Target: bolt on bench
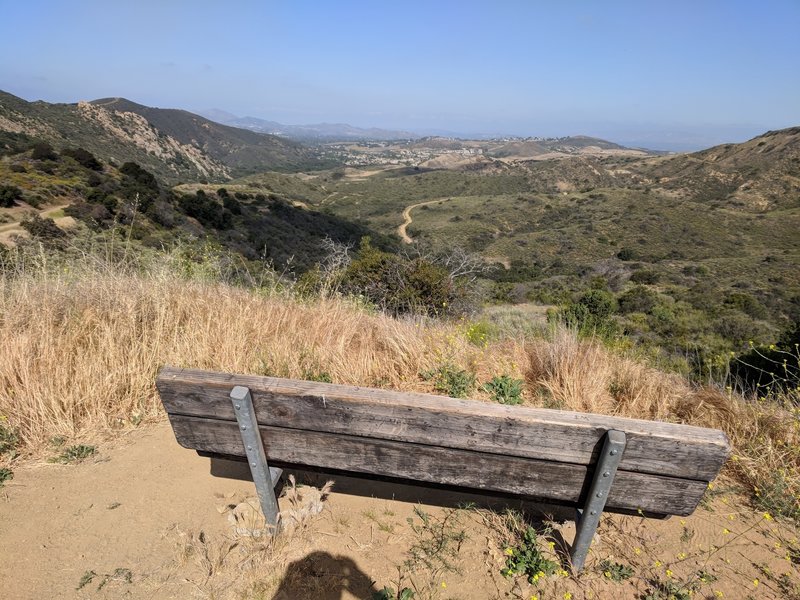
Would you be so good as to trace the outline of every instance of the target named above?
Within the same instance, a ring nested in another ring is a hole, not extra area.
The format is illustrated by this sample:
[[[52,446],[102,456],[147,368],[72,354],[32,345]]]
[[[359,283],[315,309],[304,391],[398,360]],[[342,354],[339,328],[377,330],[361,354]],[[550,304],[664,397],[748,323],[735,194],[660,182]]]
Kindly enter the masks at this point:
[[[731,448],[724,432],[692,426],[563,411],[502,405],[430,395],[268,377],[239,375],[166,367],[159,372],[156,384],[179,444],[207,456],[247,457],[266,521],[278,531],[278,507],[273,488],[281,474],[274,465],[312,467],[454,487],[569,505],[577,508],[577,530],[571,553],[574,570],[581,571],[603,510],[622,512],[638,511],[658,516],[691,514],[726,460]]]

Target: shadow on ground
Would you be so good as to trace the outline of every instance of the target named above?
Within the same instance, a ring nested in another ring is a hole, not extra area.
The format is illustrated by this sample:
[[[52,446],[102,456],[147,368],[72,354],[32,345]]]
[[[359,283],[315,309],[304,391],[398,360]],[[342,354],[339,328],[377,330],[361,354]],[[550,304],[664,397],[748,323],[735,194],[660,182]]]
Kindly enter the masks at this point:
[[[335,556],[325,552],[314,552],[289,564],[282,580],[272,600],[296,600],[302,598],[313,598],[317,600],[342,600],[345,591],[357,598],[372,598],[378,591],[373,580],[357,567],[354,561],[344,556]]]

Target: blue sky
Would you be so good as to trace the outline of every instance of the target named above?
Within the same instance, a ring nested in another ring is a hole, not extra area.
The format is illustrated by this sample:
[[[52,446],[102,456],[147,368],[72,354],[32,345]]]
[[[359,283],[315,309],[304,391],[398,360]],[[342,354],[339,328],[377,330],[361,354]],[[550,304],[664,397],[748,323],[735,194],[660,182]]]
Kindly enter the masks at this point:
[[[119,95],[147,105],[198,110],[211,108],[293,124],[331,122],[402,129],[554,136],[582,133],[649,147],[692,148],[745,139],[764,131],[800,124],[800,0],[616,2],[612,1],[441,2],[257,1],[206,2],[199,0],[80,1],[0,0],[0,88],[30,100],[65,102]]]

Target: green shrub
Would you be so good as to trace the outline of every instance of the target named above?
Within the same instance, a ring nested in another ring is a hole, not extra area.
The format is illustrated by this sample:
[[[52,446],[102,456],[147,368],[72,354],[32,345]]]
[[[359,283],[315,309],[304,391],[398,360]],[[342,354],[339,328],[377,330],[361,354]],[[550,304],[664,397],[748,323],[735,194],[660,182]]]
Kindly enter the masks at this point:
[[[525,575],[530,583],[536,583],[540,577],[556,574],[559,566],[557,562],[544,556],[538,546],[537,533],[532,527],[528,527],[520,544],[515,547],[506,548],[506,565],[500,572],[505,577],[511,577],[515,575]]]
[[[768,315],[766,308],[755,298],[749,294],[740,292],[736,292],[728,294],[724,301],[725,306],[738,310],[746,314],[755,319],[766,319]]]
[[[560,319],[569,327],[576,329],[582,335],[596,335],[606,338],[613,337],[618,334],[618,326],[609,318],[617,306],[613,294],[607,291],[594,289],[583,293],[577,301],[562,308],[559,314]]]
[[[645,269],[641,269],[633,272],[630,277],[630,282],[649,285],[655,284],[659,281],[660,277],[659,273],[655,271]]]
[[[469,325],[466,329],[465,336],[471,343],[479,347],[483,347],[487,345],[493,328],[492,325],[484,321],[479,321]]]
[[[22,200],[22,191],[17,186],[9,185],[0,185],[0,207],[9,208],[15,206],[18,200]]]
[[[614,582],[620,582],[629,579],[634,575],[634,571],[630,566],[615,562],[609,559],[605,559],[600,562],[599,567],[604,576]]]
[[[52,146],[44,141],[33,145],[31,158],[35,160],[55,160],[57,156]]]
[[[228,229],[233,225],[231,214],[218,202],[199,189],[194,196],[187,195],[181,196],[179,203],[180,209],[187,215],[196,218],[202,225],[221,230]]]
[[[85,445],[81,444],[68,447],[59,455],[51,459],[50,462],[66,464],[81,462],[96,453],[96,448],[93,446]]]
[[[515,379],[507,375],[494,376],[491,381],[484,384],[483,389],[493,395],[494,400],[502,404],[515,405],[522,403],[522,398],[523,380]]]
[[[435,390],[454,398],[465,398],[475,386],[475,376],[462,369],[456,367],[450,364],[445,364],[437,369],[422,374],[423,378],[433,382]]]
[[[658,302],[658,297],[657,293],[641,285],[637,285],[623,293],[618,298],[619,311],[624,314],[635,312],[650,313]]]
[[[357,258],[344,269],[341,281],[341,289],[344,293],[365,298],[368,302],[394,314],[419,313],[429,315],[439,315],[454,314],[463,311],[469,298],[467,283],[453,276],[444,268],[423,257],[409,258],[373,248],[368,237],[362,239]]]
[[[13,479],[13,471],[9,468],[3,466],[0,470],[0,487],[2,487],[6,481]]]
[[[98,171],[102,170],[102,165],[93,154],[83,148],[69,149],[69,148],[61,151],[61,155],[74,159],[77,163],[86,168],[91,170]]]

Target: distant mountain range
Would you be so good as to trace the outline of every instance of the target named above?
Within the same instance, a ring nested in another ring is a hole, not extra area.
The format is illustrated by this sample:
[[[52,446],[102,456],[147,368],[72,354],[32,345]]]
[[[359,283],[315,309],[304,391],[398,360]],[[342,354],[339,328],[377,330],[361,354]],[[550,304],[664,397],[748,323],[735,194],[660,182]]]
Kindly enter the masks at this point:
[[[54,104],[41,101],[31,102],[0,91],[0,130],[23,134],[49,142],[58,148],[81,146],[101,158],[121,164],[127,161],[135,161],[168,182],[195,181],[204,179],[219,180],[265,170],[297,170],[319,168],[325,166],[308,147],[285,138],[221,124],[184,110],[152,108],[121,98],[110,98],[72,104]]]
[[[334,123],[324,123],[305,125],[287,125],[254,117],[239,117],[219,109],[201,110],[199,114],[215,122],[256,132],[276,135],[300,141],[337,141],[360,140],[376,140],[381,141],[415,139],[424,137],[420,134],[407,131],[391,130],[376,128],[361,128],[346,124]]]

